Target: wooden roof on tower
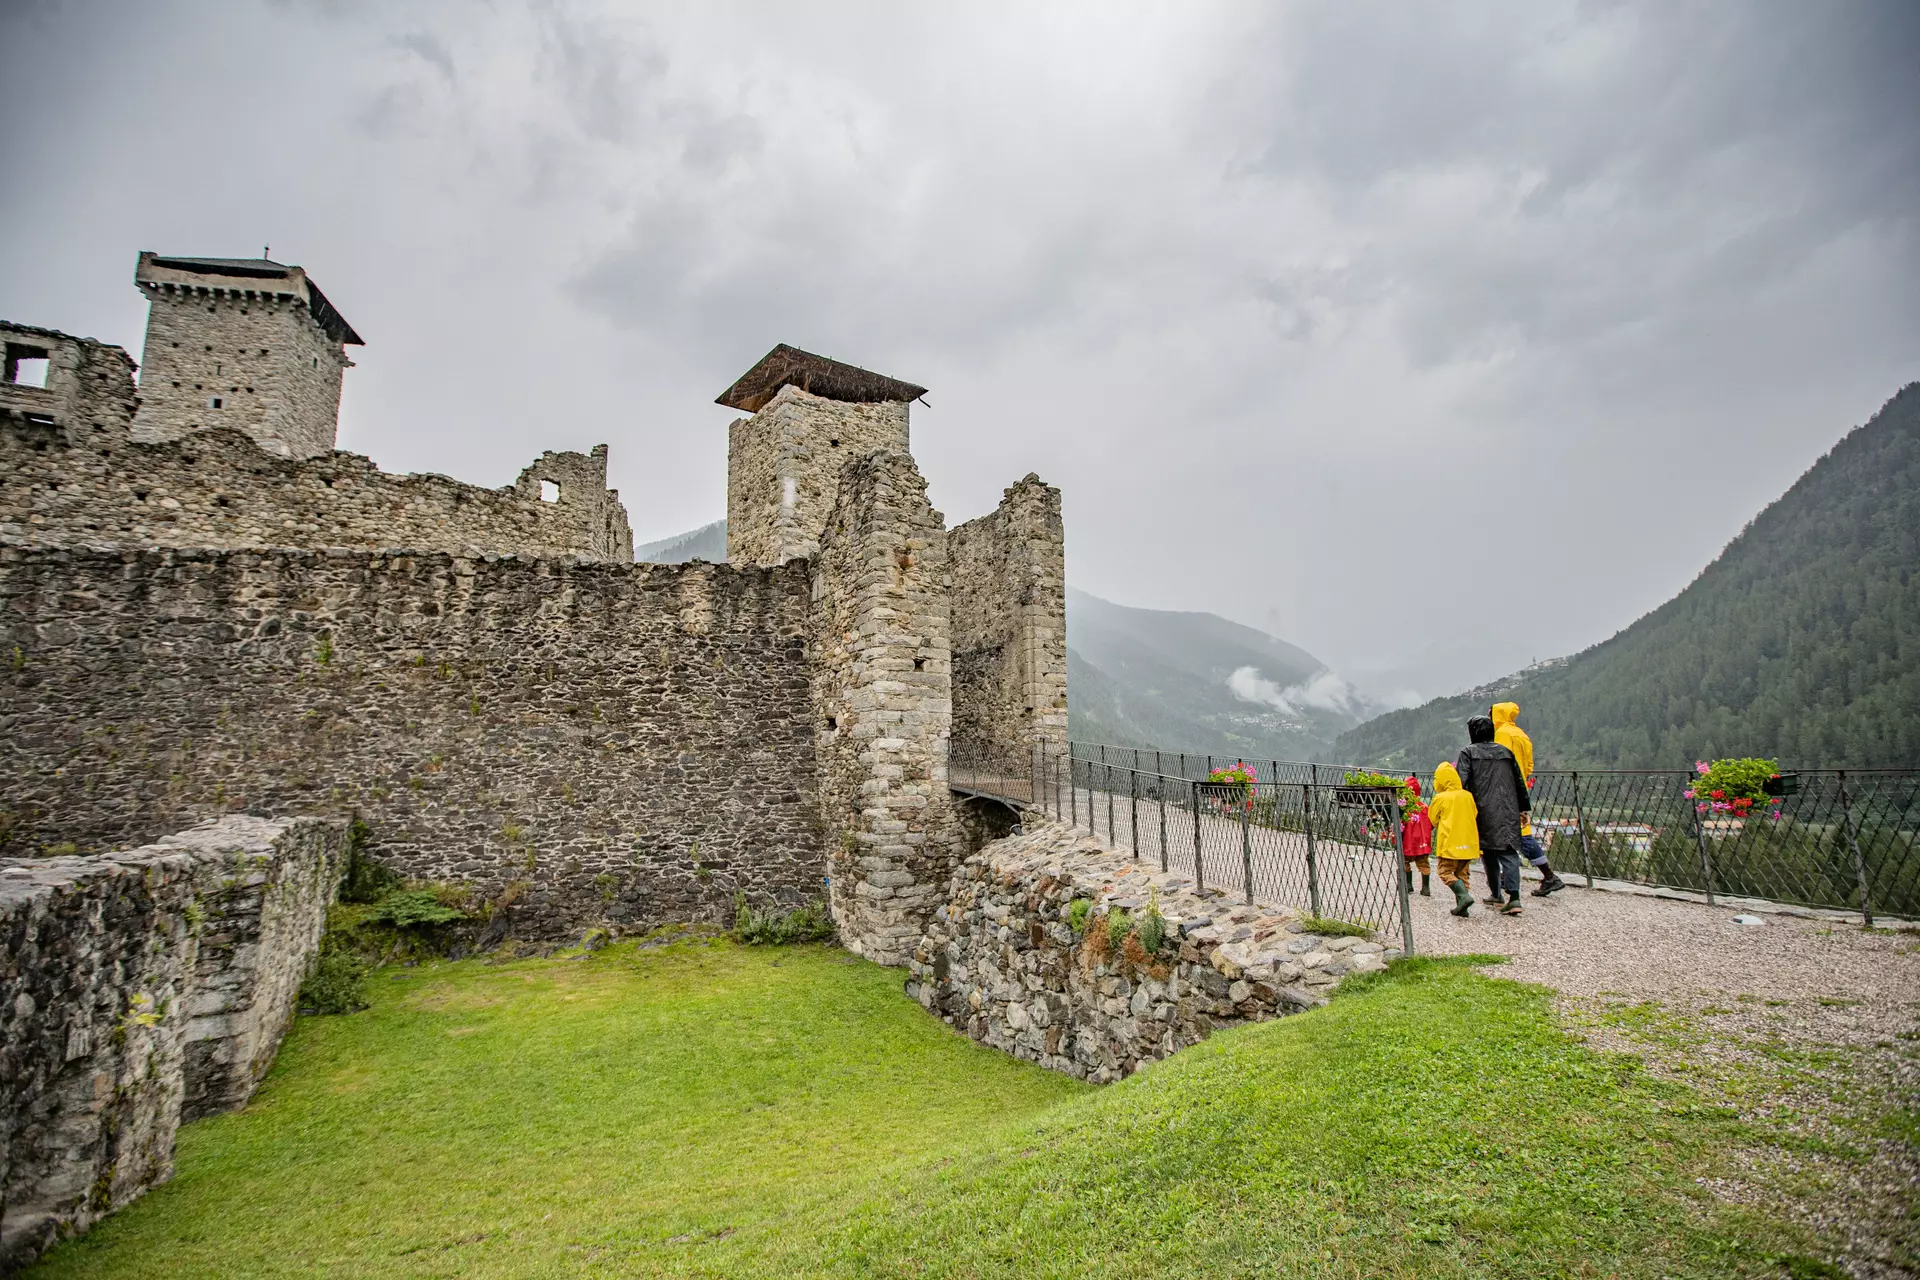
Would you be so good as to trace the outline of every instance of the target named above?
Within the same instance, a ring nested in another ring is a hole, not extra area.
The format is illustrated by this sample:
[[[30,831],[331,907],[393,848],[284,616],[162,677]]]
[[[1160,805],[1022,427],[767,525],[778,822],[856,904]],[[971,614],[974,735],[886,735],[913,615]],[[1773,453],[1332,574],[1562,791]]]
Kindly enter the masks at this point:
[[[838,401],[864,403],[914,400],[925,394],[927,389],[780,343],[717,398],[716,403],[752,413],[761,410],[784,386],[793,385],[811,394]]]

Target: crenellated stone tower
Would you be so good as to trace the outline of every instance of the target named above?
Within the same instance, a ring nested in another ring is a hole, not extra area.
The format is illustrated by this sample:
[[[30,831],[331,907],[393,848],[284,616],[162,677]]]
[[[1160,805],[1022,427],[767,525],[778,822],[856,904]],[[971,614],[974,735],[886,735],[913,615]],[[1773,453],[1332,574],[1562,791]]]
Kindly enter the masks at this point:
[[[193,432],[223,426],[241,430],[268,452],[291,458],[313,457],[334,450],[344,370],[352,366],[343,348],[363,341],[302,268],[261,259],[225,259],[164,256],[141,251],[134,281],[150,302],[139,383],[140,405],[133,426],[136,441],[174,440]]]

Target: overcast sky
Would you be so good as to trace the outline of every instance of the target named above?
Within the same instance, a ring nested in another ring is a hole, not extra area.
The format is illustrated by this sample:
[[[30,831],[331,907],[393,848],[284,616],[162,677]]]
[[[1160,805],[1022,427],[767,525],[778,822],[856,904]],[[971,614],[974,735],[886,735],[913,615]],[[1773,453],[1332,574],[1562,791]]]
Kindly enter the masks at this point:
[[[1681,588],[1758,509],[1920,370],[1920,4],[1884,3],[1027,4],[640,4],[5,0],[0,13],[0,315],[140,348],[145,306],[130,282],[137,250],[274,258],[306,266],[367,341],[347,377],[340,443],[395,471],[429,470],[499,486],[542,450],[611,444],[613,473],[641,541],[722,516],[727,411],[711,400],[767,349],[783,341],[931,387],[913,419],[915,453],[950,524],[982,513],[1029,470],[1064,488],[1073,583],[1127,605],[1214,610],[1302,645],[1377,691],[1442,692],[1599,641]]]

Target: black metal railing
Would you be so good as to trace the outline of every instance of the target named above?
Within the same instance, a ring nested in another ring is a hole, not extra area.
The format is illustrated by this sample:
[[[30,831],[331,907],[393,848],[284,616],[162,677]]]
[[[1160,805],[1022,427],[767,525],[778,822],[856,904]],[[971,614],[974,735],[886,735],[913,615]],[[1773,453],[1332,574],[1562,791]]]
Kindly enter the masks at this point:
[[[1815,769],[1783,771],[1779,795],[1742,816],[1687,795],[1697,775],[1692,770],[1545,770],[1536,774],[1531,792],[1533,829],[1560,875],[1661,887],[1699,894],[1707,899],[1754,898],[1785,904],[1859,912],[1870,925],[1877,915],[1920,919],[1920,768],[1861,770]],[[1364,767],[1245,758],[1075,742],[1055,748],[1063,763],[1029,764],[1026,799],[1081,825],[1126,839],[1134,789],[1144,787],[1153,804],[1191,784],[1203,787],[1213,770],[1242,762],[1255,778],[1247,826],[1287,832],[1303,841],[1335,812],[1351,816],[1352,806],[1339,802],[1347,775]],[[1419,779],[1424,797],[1433,795],[1432,775],[1380,771]],[[1156,831],[1140,837],[1153,849]]]
[[[949,760],[949,784],[959,792],[994,797],[1086,829],[1109,845],[1187,882],[1201,894],[1252,905],[1270,904],[1365,926],[1413,953],[1409,876],[1401,852],[1399,795],[1391,788],[1349,787],[1331,770],[1324,778],[1275,782],[1270,778],[1229,786],[1211,784],[1195,771],[1203,757],[1164,760],[1176,773],[1150,768],[1152,754],[1121,756],[1118,749],[1083,751],[1081,745],[1028,748],[1022,761],[1017,749],[992,750],[956,743]]]

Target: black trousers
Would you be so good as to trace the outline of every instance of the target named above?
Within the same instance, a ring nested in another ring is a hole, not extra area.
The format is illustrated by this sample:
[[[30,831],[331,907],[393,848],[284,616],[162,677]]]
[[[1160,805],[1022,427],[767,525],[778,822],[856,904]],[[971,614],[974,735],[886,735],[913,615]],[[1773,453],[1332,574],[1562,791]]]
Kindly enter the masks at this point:
[[[1482,860],[1488,883],[1496,895],[1507,897],[1517,896],[1520,888],[1520,855],[1516,849],[1483,849]]]

